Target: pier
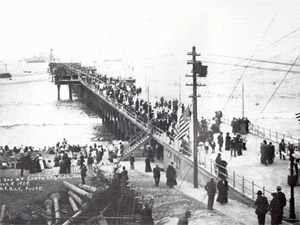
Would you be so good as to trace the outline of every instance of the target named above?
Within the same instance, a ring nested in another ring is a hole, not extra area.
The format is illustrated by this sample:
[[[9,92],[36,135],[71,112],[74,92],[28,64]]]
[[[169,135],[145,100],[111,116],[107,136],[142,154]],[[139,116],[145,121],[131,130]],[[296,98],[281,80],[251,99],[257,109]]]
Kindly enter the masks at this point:
[[[132,153],[142,155],[141,148],[151,141],[155,143],[159,148],[163,149],[163,157],[165,167],[169,162],[173,162],[180,177],[188,181],[193,181],[193,169],[194,161],[190,154],[192,152],[191,147],[188,155],[184,152],[180,151],[180,142],[177,140],[170,141],[170,136],[164,131],[153,125],[149,114],[146,118],[141,117],[125,105],[121,104],[113,97],[106,95],[95,85],[97,80],[95,68],[83,67],[79,64],[63,63],[50,63],[50,73],[55,79],[55,84],[58,88],[59,93],[59,85],[69,85],[69,89],[70,99],[72,99],[72,90],[78,93],[81,99],[101,117],[104,125],[114,134],[116,138],[129,142],[129,145],[125,147],[124,155],[120,159],[124,160]],[[228,183],[231,195],[240,201],[253,206],[256,197],[255,193],[259,190],[263,190],[264,194],[274,192],[276,185],[274,186],[274,190],[268,189],[264,184],[259,184],[255,181],[247,178],[239,172],[229,170]],[[205,156],[204,160],[199,158],[198,174],[199,184],[202,188],[211,177],[216,177],[214,158],[210,158]],[[256,132],[255,127],[250,127],[250,133],[259,140],[268,139],[266,133],[268,132]],[[270,134],[270,139],[275,143],[281,139],[278,134],[275,140]],[[206,111],[200,110],[201,115],[210,116],[210,112]],[[229,118],[223,118],[223,122],[229,123]],[[290,139],[299,141],[299,139],[293,137]],[[285,210],[289,211],[287,203]],[[283,164],[281,168],[286,168]],[[227,125],[227,131],[230,126]],[[259,149],[259,146],[254,147]]]

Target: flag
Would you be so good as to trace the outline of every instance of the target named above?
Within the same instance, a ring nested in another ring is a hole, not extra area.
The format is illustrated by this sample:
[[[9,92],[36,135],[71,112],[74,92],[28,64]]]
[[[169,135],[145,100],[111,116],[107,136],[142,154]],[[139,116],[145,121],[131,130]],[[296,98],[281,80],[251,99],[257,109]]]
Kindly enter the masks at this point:
[[[178,140],[182,138],[187,135],[188,131],[189,131],[189,127],[190,123],[191,112],[188,106],[187,108],[181,116],[175,130],[175,139]]]

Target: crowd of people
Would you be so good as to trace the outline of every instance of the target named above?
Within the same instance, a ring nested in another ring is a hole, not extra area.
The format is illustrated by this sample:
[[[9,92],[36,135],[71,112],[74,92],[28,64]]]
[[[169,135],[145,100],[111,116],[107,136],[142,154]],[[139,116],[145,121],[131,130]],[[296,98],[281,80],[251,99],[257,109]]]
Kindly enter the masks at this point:
[[[251,123],[247,117],[245,118],[246,117],[240,118],[235,118],[235,116],[231,122],[232,130],[233,135],[234,134],[238,133],[243,134],[248,134],[249,132],[249,127]]]

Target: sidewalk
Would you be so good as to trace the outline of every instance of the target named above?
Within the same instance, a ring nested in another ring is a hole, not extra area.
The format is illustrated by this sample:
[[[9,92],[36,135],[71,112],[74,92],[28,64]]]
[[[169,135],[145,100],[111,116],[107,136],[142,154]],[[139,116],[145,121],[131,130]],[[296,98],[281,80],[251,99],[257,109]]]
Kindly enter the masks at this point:
[[[255,225],[258,223],[256,214],[255,213],[255,209],[240,203],[234,200],[230,199],[227,204],[223,205],[217,202],[214,203],[214,209],[246,225]],[[193,184],[189,182],[183,180],[177,177],[177,181],[178,185],[175,188],[176,192],[179,187],[179,191],[186,195],[191,197],[200,202],[202,201],[202,204],[206,206],[207,204],[207,199],[206,192],[204,188],[199,186],[198,189],[193,188]],[[144,159],[138,159],[135,163],[135,169],[142,173],[147,175],[153,177],[153,173],[145,173],[145,166]],[[124,161],[120,163],[127,168],[130,174],[130,166],[129,161]],[[161,180],[163,186],[166,182],[166,175],[162,171]],[[270,214],[266,214],[266,224],[271,224]],[[162,168],[163,166],[162,160],[151,164],[152,168],[158,163]],[[287,224],[286,222],[282,224]]]

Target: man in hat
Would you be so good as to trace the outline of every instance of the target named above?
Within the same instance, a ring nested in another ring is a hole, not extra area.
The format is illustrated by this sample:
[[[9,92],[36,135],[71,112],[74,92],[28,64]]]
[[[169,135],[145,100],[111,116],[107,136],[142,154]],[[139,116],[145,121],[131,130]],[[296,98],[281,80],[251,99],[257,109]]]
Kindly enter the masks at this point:
[[[82,163],[81,167],[80,165],[80,170],[82,182],[82,185],[85,184],[85,178],[87,174],[86,175],[87,169],[84,163]]]
[[[265,223],[265,218],[266,214],[268,211],[269,204],[267,198],[263,196],[262,195],[262,191],[259,190],[257,193],[257,198],[255,202],[256,208],[255,213],[257,214],[258,220],[259,225],[264,225]]]
[[[133,169],[134,169],[134,166],[135,158],[133,154],[131,154],[130,157],[130,168]]]
[[[153,176],[155,181],[155,185],[158,186],[160,181],[160,177],[161,173],[160,174],[161,169],[158,164],[157,166],[156,164],[156,166],[153,170]]]
[[[283,138],[279,144],[279,151],[280,159],[281,159],[285,160],[286,146],[284,139]]]
[[[207,191],[208,199],[208,210],[213,210],[214,197],[216,193],[216,183],[214,182],[214,178],[211,178],[209,182],[206,184],[205,189]]]
[[[280,212],[279,221],[280,225],[282,222],[283,214],[283,212],[284,214],[283,209],[286,205],[286,198],[284,193],[282,192],[281,191],[281,186],[277,186],[277,194],[280,206],[281,214]]]
[[[270,205],[268,210],[270,211],[271,215],[271,223],[272,225],[276,225],[280,224],[280,216],[281,212],[279,199],[278,198],[278,194],[276,193],[272,193],[273,198],[270,202]]]
[[[223,138],[223,134],[221,131],[217,138],[219,146],[219,151],[222,152],[222,147],[224,142]]]
[[[190,211],[186,211],[184,216],[180,217],[178,221],[177,225],[188,225],[188,218],[192,217],[191,216],[191,212]]]

